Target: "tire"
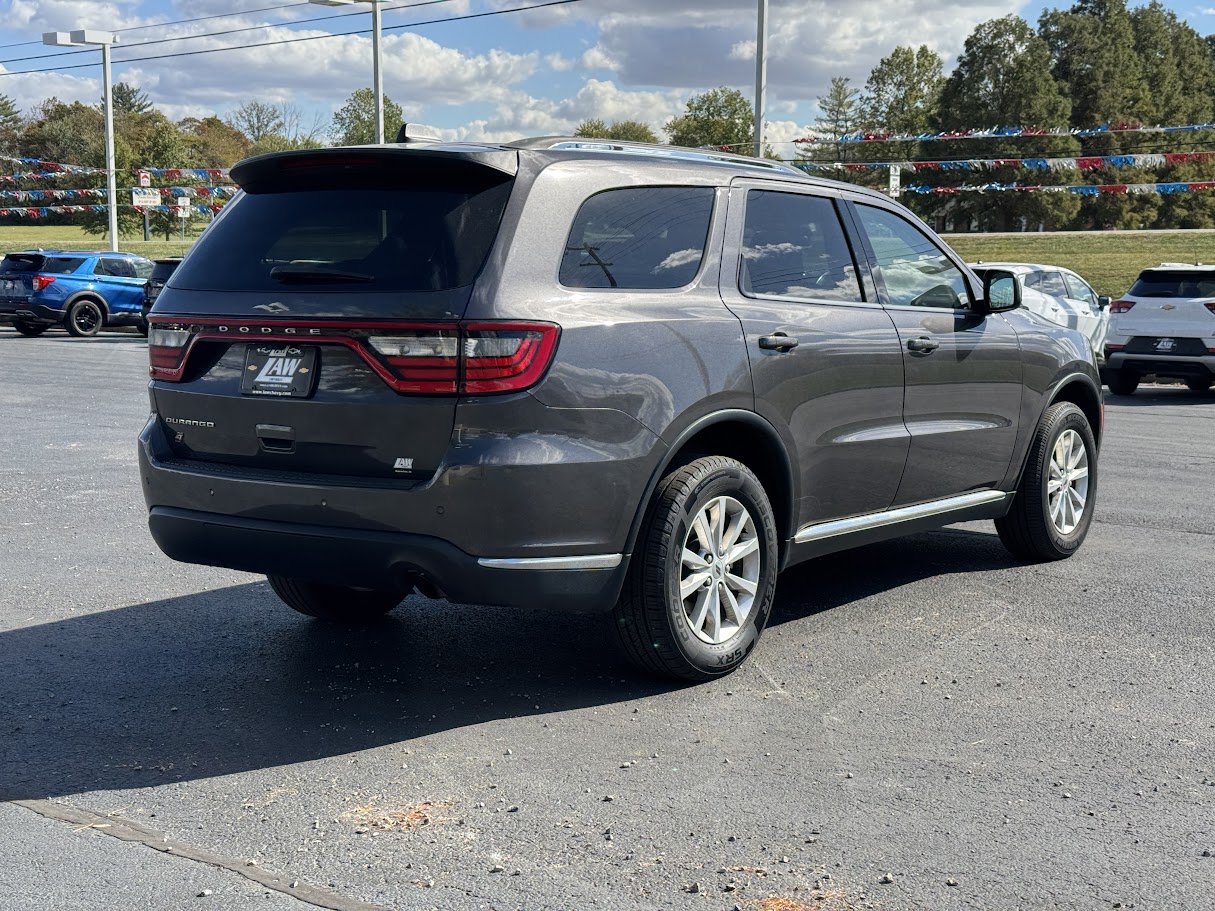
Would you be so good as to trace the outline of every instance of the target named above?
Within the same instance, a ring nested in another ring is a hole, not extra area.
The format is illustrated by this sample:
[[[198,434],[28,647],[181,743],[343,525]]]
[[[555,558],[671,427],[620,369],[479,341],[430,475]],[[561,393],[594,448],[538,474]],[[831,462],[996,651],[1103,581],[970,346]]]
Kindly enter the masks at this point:
[[[995,520],[1001,542],[1015,557],[1028,562],[1043,562],[1069,558],[1082,544],[1090,527],[1097,490],[1097,448],[1091,428],[1083,412],[1071,402],[1062,402],[1049,407],[1041,418],[1031,443],[1026,466],[1011,509],[1005,517]],[[1052,500],[1050,486],[1062,480],[1068,493],[1061,492]],[[1078,499],[1082,501],[1077,515],[1073,510]]]
[[[20,335],[27,337],[37,337],[44,333],[49,327],[45,324],[32,323],[24,321],[15,321],[12,326]]]
[[[140,318],[135,324],[136,331],[143,337],[147,337],[149,333],[149,325],[146,319]]]
[[[303,614],[331,622],[354,625],[370,623],[382,617],[397,606],[403,598],[403,594],[399,593],[355,589],[278,576],[267,576],[273,590],[286,605]]]
[[[776,523],[767,494],[754,474],[741,462],[722,456],[705,456],[675,468],[661,480],[647,511],[625,584],[613,614],[617,638],[625,654],[640,667],[655,674],[688,681],[703,681],[726,675],[738,668],[756,645],[770,614],[776,583],[778,555]],[[679,586],[693,577],[704,577],[706,585],[693,588],[684,601]],[[713,558],[727,547],[738,554],[729,565]]]
[[[1106,383],[1111,393],[1118,395],[1130,395],[1134,393],[1140,381],[1139,375],[1123,369],[1108,372]]]
[[[82,299],[72,305],[65,319],[65,327],[69,334],[78,338],[95,336],[104,325],[104,314],[100,305],[92,299]]]
[[[1190,377],[1185,380],[1187,386],[1192,392],[1202,393],[1210,390],[1215,380],[1212,376],[1205,377]]]

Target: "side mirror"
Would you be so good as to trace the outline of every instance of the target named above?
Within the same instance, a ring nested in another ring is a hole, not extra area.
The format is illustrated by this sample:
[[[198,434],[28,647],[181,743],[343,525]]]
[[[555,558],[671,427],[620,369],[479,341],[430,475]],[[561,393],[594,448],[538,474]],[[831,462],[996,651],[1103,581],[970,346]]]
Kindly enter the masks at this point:
[[[1099,310],[1107,310],[1111,302],[1111,297],[1104,295],[1100,295],[1097,300],[1097,305]]]
[[[1019,308],[1022,303],[1021,288],[1014,273],[993,269],[989,269],[984,272],[983,286],[984,290],[983,305],[985,312],[994,313],[1007,311]]]

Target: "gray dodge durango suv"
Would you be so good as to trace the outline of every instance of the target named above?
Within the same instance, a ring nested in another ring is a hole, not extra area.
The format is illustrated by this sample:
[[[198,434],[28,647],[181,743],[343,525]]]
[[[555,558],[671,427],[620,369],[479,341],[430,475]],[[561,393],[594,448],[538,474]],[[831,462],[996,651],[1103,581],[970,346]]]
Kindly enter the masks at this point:
[[[169,280],[150,314],[151,416],[138,441],[141,472],[153,538],[173,559],[264,573],[284,603],[305,614],[346,623],[379,618],[413,590],[452,601],[607,613],[627,654],[650,671],[696,681],[728,673],[750,654],[769,616],[779,571],[799,561],[873,541],[966,520],[992,519],[1011,553],[1025,560],[1064,559],[1081,545],[1093,515],[1102,406],[1098,374],[1086,339],[1022,309],[1014,276],[993,268],[981,281],[909,211],[882,195],[753,158],[648,145],[550,138],[495,145],[416,143],[278,153],[245,160],[230,172],[241,189]]]

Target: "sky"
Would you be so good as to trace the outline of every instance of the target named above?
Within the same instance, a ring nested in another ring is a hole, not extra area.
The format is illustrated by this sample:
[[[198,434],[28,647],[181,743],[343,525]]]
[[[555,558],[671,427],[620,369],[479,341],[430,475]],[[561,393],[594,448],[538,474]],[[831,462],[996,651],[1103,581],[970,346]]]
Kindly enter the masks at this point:
[[[695,94],[723,84],[754,94],[756,0],[581,0],[516,12],[547,0],[382,0],[385,93],[404,109],[407,122],[424,124],[446,139],[490,140],[568,133],[586,118],[642,120],[657,130]],[[113,79],[136,85],[169,117],[228,115],[249,100],[293,105],[305,130],[330,128],[333,113],[355,89],[372,84],[371,16],[367,2],[325,6],[298,0],[0,0],[0,91],[27,112],[49,96],[95,104],[101,94],[100,50],[45,47],[39,38],[43,32],[90,28],[117,32]],[[899,45],[929,44],[952,67],[967,35],[978,22],[1014,13],[1034,24],[1044,8],[1071,5],[1011,0],[770,0],[767,139],[776,147],[806,133],[833,76],[847,76],[860,88],[874,65]],[[1215,7],[1164,0],[1203,36],[1215,32]],[[180,56],[161,55],[306,38],[283,44]],[[423,25],[437,19],[497,13]],[[156,55],[162,59],[121,62]]]

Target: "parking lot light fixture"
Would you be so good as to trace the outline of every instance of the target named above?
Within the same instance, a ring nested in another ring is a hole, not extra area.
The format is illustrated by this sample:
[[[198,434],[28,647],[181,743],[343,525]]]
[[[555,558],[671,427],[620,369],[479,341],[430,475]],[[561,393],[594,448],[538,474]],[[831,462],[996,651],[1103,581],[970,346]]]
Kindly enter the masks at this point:
[[[119,40],[118,36],[110,32],[88,29],[82,29],[69,32],[47,32],[42,35],[43,44],[51,46],[67,46],[90,45],[100,46],[102,51],[104,112],[105,116],[105,144],[107,188],[108,227],[111,251],[118,251],[118,231],[114,134],[113,97],[110,48]]]
[[[381,0],[308,0],[313,4],[327,6],[346,6],[356,2],[370,3],[372,8],[373,72],[373,89],[375,101],[375,144],[385,144],[385,134],[384,100],[382,70],[381,35]]]

